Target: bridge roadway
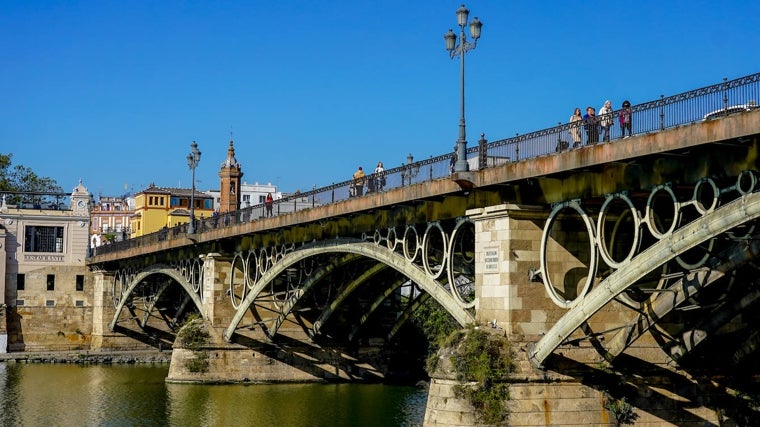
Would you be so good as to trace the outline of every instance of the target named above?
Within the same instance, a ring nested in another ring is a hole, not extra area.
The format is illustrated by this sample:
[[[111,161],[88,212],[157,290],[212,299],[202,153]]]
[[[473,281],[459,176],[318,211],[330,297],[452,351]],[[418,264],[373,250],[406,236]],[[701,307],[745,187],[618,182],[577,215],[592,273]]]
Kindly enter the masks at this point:
[[[760,300],[755,277],[755,220],[760,214],[758,178],[760,110],[751,110],[712,120],[696,120],[604,143],[552,152],[521,161],[519,144],[506,154],[483,158],[478,169],[450,175],[434,172],[447,158],[396,169],[402,183],[384,191],[324,204],[308,194],[300,201],[313,206],[269,218],[257,218],[253,211],[236,213],[227,226],[127,243],[87,258],[104,299],[101,328],[103,345],[120,333],[138,337],[142,331],[171,345],[179,322],[190,312],[197,310],[211,327],[216,344],[252,349],[265,356],[255,369],[230,368],[229,356],[210,361],[220,367],[209,380],[229,380],[236,375],[263,380],[305,380],[317,378],[378,379],[394,370],[394,357],[407,355],[401,347],[412,345],[402,326],[431,297],[463,325],[472,322],[508,335],[515,344],[516,378],[511,389],[513,418],[531,426],[551,418],[596,423],[606,420],[600,401],[628,397],[644,424],[717,423],[718,419],[740,420],[757,415],[751,404],[735,397],[742,393],[754,393],[758,366],[753,360],[760,334],[752,305]],[[426,424],[442,425],[448,409],[433,409],[436,393],[445,394],[445,379],[432,384]],[[173,367],[175,380],[198,380],[197,374]],[[410,180],[430,167],[429,179]],[[348,182],[329,192],[347,191]]]

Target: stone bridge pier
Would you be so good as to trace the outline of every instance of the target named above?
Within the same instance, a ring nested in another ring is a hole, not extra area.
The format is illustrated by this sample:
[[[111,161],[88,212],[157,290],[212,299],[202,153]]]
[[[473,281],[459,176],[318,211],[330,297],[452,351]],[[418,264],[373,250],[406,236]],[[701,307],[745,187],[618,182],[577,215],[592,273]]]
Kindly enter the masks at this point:
[[[276,340],[268,336],[265,321],[255,314],[256,310],[249,310],[241,319],[236,333],[229,342],[223,335],[233,321],[240,307],[235,307],[231,302],[244,295],[250,285],[249,264],[242,262],[241,255],[223,255],[219,253],[208,253],[200,256],[202,263],[202,282],[201,289],[203,328],[209,335],[207,343],[199,350],[186,349],[176,343],[167,380],[172,382],[233,383],[243,382],[260,383],[279,382],[316,382],[340,379],[349,380],[361,369],[357,367],[357,360],[347,355],[341,348],[314,343],[301,327],[282,328]],[[264,296],[258,309],[275,312],[280,309]],[[196,359],[206,360],[207,366],[200,370],[192,368]],[[239,293],[236,297],[231,293]]]
[[[643,194],[611,193],[598,200],[572,200],[547,206],[504,204],[468,210],[466,214],[475,225],[476,289],[476,324],[494,333],[507,336],[513,345],[514,372],[508,379],[510,394],[503,398],[510,411],[509,425],[612,425],[621,420],[635,420],[636,425],[755,425],[760,413],[741,393],[757,393],[757,364],[750,355],[758,348],[753,325],[758,318],[751,306],[758,300],[755,260],[760,251],[753,222],[760,213],[753,172],[741,172],[722,186],[706,178],[684,187],[656,186]],[[432,377],[425,420],[425,426],[478,425],[469,404],[454,397],[455,377],[450,373],[439,371]]]

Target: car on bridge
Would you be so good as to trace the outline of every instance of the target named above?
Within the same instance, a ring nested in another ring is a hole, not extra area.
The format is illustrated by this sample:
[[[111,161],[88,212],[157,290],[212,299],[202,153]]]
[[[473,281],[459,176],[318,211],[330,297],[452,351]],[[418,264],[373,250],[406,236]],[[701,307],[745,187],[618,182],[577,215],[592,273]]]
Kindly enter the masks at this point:
[[[745,104],[739,104],[730,106],[713,111],[708,113],[704,115],[703,120],[710,120],[726,116],[732,114],[745,111],[750,111],[756,109],[760,107],[755,101],[750,101]]]

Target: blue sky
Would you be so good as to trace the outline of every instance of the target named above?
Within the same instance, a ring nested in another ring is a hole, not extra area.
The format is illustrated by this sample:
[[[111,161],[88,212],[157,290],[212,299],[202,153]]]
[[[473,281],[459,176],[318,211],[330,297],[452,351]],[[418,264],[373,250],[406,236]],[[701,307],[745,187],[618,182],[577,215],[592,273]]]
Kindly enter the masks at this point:
[[[68,192],[81,179],[93,194],[114,195],[139,191],[150,184],[190,188],[191,177],[185,158],[194,139],[203,154],[195,175],[200,189],[218,189],[218,173],[232,135],[246,182],[276,183],[281,191],[308,190],[348,179],[359,164],[369,170],[380,160],[389,168],[400,165],[410,152],[417,160],[451,151],[458,136],[459,102],[459,59],[449,59],[442,35],[455,25],[459,1],[423,0],[281,1],[67,1],[3,0],[0,5],[0,153],[13,153],[13,162],[55,179]],[[624,1],[598,2],[475,0],[465,4],[484,24],[478,47],[466,57],[466,110],[468,143],[475,145],[482,131],[492,141],[566,122],[574,107],[600,106],[609,98],[616,109],[625,98],[636,104],[760,71],[760,1]]]

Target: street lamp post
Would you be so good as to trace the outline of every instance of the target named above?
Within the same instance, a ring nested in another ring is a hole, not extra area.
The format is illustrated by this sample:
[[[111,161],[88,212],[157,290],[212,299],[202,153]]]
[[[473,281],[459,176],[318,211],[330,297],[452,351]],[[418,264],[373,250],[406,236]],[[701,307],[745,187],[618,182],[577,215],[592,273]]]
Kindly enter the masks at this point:
[[[464,100],[465,86],[465,53],[475,48],[481,33],[482,22],[476,17],[469,24],[471,36],[474,41],[471,43],[467,41],[464,28],[467,27],[469,11],[463,4],[456,12],[457,16],[457,22],[460,28],[460,42],[457,46],[457,35],[450,29],[444,36],[446,44],[446,50],[450,52],[450,56],[453,60],[456,56],[461,56],[460,65],[460,109],[459,136],[456,145],[456,153],[457,159],[454,168],[454,172],[465,172],[469,170],[469,166],[466,157],[466,150],[467,146],[465,124],[465,104]]]
[[[406,165],[402,164],[402,167],[405,166],[405,169],[401,171],[401,185],[404,186],[406,181],[408,180],[407,184],[410,185],[412,184],[412,179],[418,175],[419,171],[419,165],[413,166],[412,167],[414,159],[411,153],[409,153],[406,158],[407,162]]]
[[[191,145],[191,152],[187,156],[187,162],[189,167],[192,172],[192,184],[190,202],[190,221],[188,229],[188,234],[194,234],[195,232],[194,198],[195,190],[195,170],[200,161],[201,157],[201,153],[198,149],[197,143],[194,140]]]

